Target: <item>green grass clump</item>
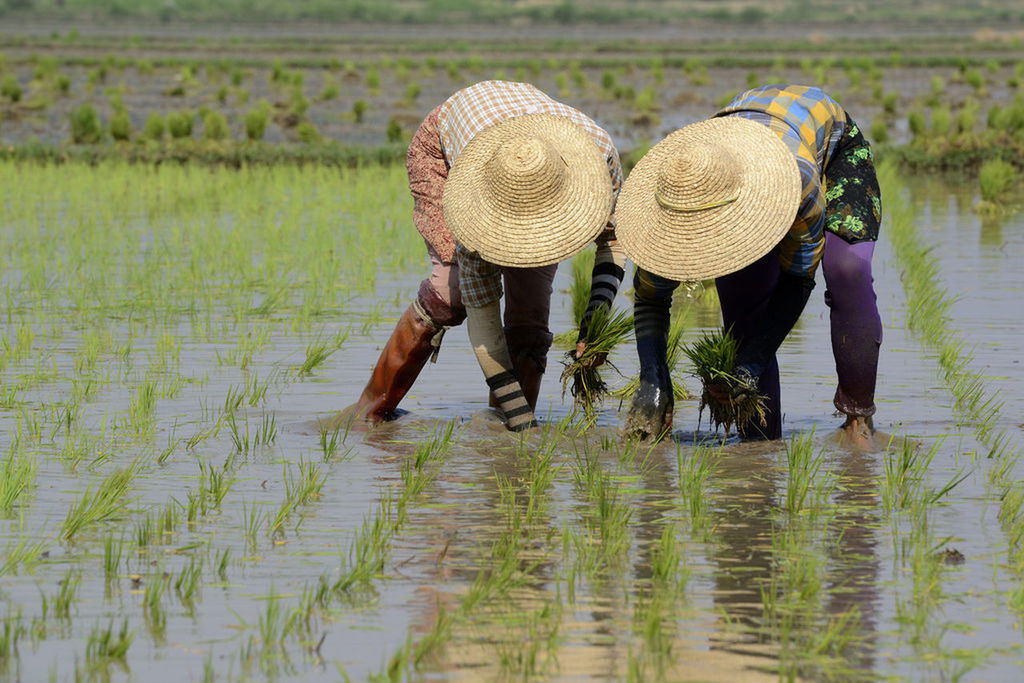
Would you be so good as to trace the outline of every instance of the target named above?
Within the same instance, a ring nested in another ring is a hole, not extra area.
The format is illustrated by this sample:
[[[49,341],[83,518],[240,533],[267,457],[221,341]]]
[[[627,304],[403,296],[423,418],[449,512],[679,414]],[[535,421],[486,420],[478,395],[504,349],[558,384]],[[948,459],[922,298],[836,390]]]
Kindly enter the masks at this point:
[[[703,384],[700,408],[701,415],[706,406],[709,410],[711,422],[716,429],[723,425],[727,436],[732,425],[743,425],[756,419],[765,424],[765,410],[764,397],[756,394],[747,394],[745,398],[739,401],[720,402],[711,392],[712,388],[727,390],[740,382],[733,374],[739,343],[733,335],[726,331],[719,333],[705,333],[703,337],[684,350],[694,367],[694,375],[700,378]]]
[[[158,112],[152,112],[147,117],[144,125],[143,132],[146,139],[156,141],[162,141],[164,136],[166,127],[164,119]]]
[[[180,111],[170,112],[166,117],[166,122],[169,133],[173,139],[182,139],[192,137],[194,115],[191,111]]]
[[[358,99],[353,103],[352,112],[356,123],[362,123],[365,114],[369,107],[368,103],[363,99]]]
[[[127,111],[123,109],[118,109],[112,116],[109,122],[109,128],[110,136],[116,141],[128,141],[131,137],[133,128],[130,117]]]
[[[215,110],[210,110],[203,116],[204,130],[204,137],[208,140],[224,140],[230,138],[230,130],[226,116],[222,112]]]
[[[22,96],[22,89],[16,77],[12,74],[6,74],[0,82],[0,95],[6,97],[13,103],[18,102]]]
[[[577,359],[575,349],[571,349],[563,362],[565,366],[561,376],[564,391],[569,389],[577,404],[582,407],[587,415],[593,415],[595,406],[608,394],[607,385],[600,375],[598,366],[605,361],[607,354],[619,344],[627,340],[633,329],[632,315],[624,311],[614,311],[608,306],[599,306],[593,313],[587,326],[586,333],[582,340],[586,345],[584,352]]]
[[[996,159],[984,163],[979,170],[979,181],[982,198],[989,202],[996,202],[1000,201],[1016,179],[1017,173],[1016,169],[1011,163]]]
[[[249,111],[245,117],[244,122],[247,140],[262,140],[264,136],[270,117],[270,107],[261,101],[260,105]]]
[[[100,141],[103,135],[103,129],[98,115],[93,107],[88,104],[84,104],[71,111],[70,118],[72,141],[77,144],[92,144]]]

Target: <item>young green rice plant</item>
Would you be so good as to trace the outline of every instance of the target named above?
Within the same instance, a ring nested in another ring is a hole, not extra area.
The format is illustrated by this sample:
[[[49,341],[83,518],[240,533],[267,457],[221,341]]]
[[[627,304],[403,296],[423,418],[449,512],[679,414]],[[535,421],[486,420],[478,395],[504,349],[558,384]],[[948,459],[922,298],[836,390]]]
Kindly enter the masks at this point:
[[[1017,175],[1016,169],[1011,163],[998,159],[984,162],[979,170],[979,180],[981,195],[985,201],[996,203],[1002,200],[1016,179]]]
[[[698,340],[684,350],[693,365],[693,374],[702,381],[701,405],[699,409],[701,416],[705,407],[709,409],[710,421],[714,428],[723,426],[727,437],[731,425],[743,425],[756,421],[765,424],[765,397],[754,391],[744,393],[741,397],[724,402],[718,400],[712,392],[712,388],[719,388],[726,393],[741,382],[734,374],[735,360],[739,345],[735,337],[728,331],[705,334]]]
[[[317,497],[326,481],[326,474],[321,474],[315,463],[300,461],[298,465],[299,472],[298,477],[293,477],[286,465],[283,476],[285,485],[285,498],[274,518],[268,522],[268,530],[271,535],[281,533],[285,522],[293,511],[309,503]]]
[[[159,539],[159,529],[157,521],[150,514],[146,514],[143,518],[136,522],[134,535],[135,535],[136,546],[140,549],[147,548]]]
[[[70,116],[71,131],[72,141],[76,144],[93,144],[98,142],[102,139],[103,131],[99,116],[90,104],[82,104],[72,110]]]
[[[59,583],[60,587],[57,593],[50,602],[53,606],[53,612],[54,616],[65,621],[70,620],[70,611],[76,600],[79,587],[81,583],[81,576],[76,569],[70,569]]]
[[[608,393],[608,387],[601,375],[598,365],[602,362],[611,365],[606,360],[608,354],[618,345],[627,340],[632,332],[633,323],[631,314],[625,311],[613,311],[610,306],[598,306],[593,312],[586,326],[586,331],[582,340],[586,346],[582,354],[577,358],[575,349],[570,350],[563,361],[564,368],[561,377],[564,392],[568,389],[587,417],[592,420],[595,413],[595,408]]]
[[[376,516],[364,518],[362,526],[346,553],[342,558],[340,575],[331,588],[335,595],[349,595],[356,589],[367,586],[370,582],[383,568],[385,560],[390,551],[390,544],[395,531],[390,493],[388,492],[382,498],[379,505],[380,509]]]
[[[230,130],[227,118],[224,113],[216,110],[210,110],[203,116],[204,134],[206,140],[218,141],[230,139]]]
[[[161,567],[155,572],[151,573],[146,579],[142,603],[143,607],[143,615],[155,640],[162,641],[166,630],[166,616],[162,604],[162,598],[169,584],[169,579]]]
[[[256,548],[259,529],[261,528],[266,518],[265,514],[254,504],[250,508],[247,503],[243,502],[242,521],[242,526],[247,542],[248,547],[251,551]]]
[[[7,668],[10,662],[17,660],[19,656],[18,645],[21,637],[27,635],[28,631],[22,622],[22,614],[20,610],[14,613],[8,612],[3,619],[3,625],[0,629],[0,672],[7,672]]]
[[[124,510],[123,500],[136,473],[139,464],[134,464],[116,470],[103,479],[95,489],[91,486],[86,489],[78,503],[71,506],[64,523],[62,533],[63,538],[70,540],[83,529],[99,522],[115,518]]]
[[[203,564],[201,559],[197,562],[195,557],[191,557],[188,565],[183,567],[174,582],[174,589],[184,607],[191,612],[194,608],[194,603],[197,590],[199,587]]]
[[[319,443],[323,456],[323,460],[326,464],[336,460],[344,461],[349,458],[353,452],[353,448],[349,447],[339,455],[339,449],[346,441],[351,425],[351,419],[340,423],[334,424],[323,422],[319,424]]]
[[[227,581],[227,570],[229,566],[231,551],[229,547],[225,547],[218,556],[216,572],[221,581]]]
[[[337,334],[333,339],[325,340],[321,339],[319,336],[307,346],[305,359],[296,372],[300,376],[306,376],[312,374],[313,370],[324,362],[336,351],[341,347],[347,337],[347,332]]]
[[[129,422],[133,431],[137,434],[146,434],[152,431],[155,423],[155,416],[156,400],[158,392],[157,379],[148,379],[133,388],[129,404]]]
[[[360,98],[354,101],[352,108],[352,113],[356,123],[362,123],[369,106],[365,99]]]
[[[270,446],[275,442],[277,435],[276,415],[272,414],[268,414],[264,413],[260,423],[256,429],[254,440],[254,445],[263,446]]]
[[[47,539],[38,540],[34,535],[23,534],[15,541],[9,542],[0,557],[0,576],[15,572],[20,567],[29,571],[40,562],[46,552]]]
[[[103,557],[104,575],[107,581],[111,581],[118,578],[120,569],[124,543],[123,536],[117,538],[111,533],[104,538],[104,552]]]
[[[807,505],[815,503],[813,496],[815,486],[820,483],[820,475],[825,456],[824,450],[815,451],[813,443],[814,428],[809,431],[796,435],[786,443],[787,471],[787,483],[784,508],[789,514],[798,514],[804,511]]]
[[[708,482],[717,469],[717,454],[705,447],[699,447],[690,452],[685,459],[683,449],[677,445],[677,464],[681,502],[687,509],[691,530],[695,534],[701,532],[706,534],[708,530],[708,499],[707,490]]]
[[[85,654],[87,666],[90,672],[102,678],[110,664],[116,663],[126,667],[126,656],[134,637],[134,631],[129,631],[127,617],[122,622],[120,630],[116,631],[112,620],[106,627],[95,626],[88,637]]]
[[[28,496],[29,492],[35,487],[37,471],[37,463],[36,458],[27,452],[22,446],[21,439],[14,437],[8,451],[8,455],[0,469],[0,515],[7,515]]]

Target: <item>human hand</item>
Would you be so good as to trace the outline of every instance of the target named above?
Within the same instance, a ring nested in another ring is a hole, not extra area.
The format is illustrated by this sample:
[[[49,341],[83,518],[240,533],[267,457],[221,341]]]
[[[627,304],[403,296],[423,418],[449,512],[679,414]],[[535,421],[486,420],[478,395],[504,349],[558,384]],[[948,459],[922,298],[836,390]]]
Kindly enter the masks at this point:
[[[757,378],[746,368],[741,366],[734,371],[733,376],[726,381],[709,384],[706,388],[709,395],[717,402],[724,405],[732,405],[746,401],[758,395]]]
[[[601,352],[594,355],[583,364],[589,367],[598,367],[604,364],[607,359],[607,353]],[[582,341],[577,341],[574,356],[578,361],[583,355],[587,346],[586,342]]]

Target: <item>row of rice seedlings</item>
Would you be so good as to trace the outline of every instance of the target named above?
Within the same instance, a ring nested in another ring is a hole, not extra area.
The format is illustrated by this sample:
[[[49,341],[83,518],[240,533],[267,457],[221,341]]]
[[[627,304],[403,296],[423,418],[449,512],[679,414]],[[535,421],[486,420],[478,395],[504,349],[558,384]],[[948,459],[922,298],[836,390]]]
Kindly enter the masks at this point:
[[[929,254],[929,248],[920,240],[914,227],[912,209],[901,195],[895,169],[890,164],[883,164],[879,172],[880,180],[888,199],[887,205],[894,251],[905,270],[902,280],[907,293],[908,309],[907,324],[910,329],[921,336],[922,340],[937,351],[943,378],[952,391],[957,411],[970,422],[980,441],[990,449],[989,457],[998,455],[1004,440],[993,431],[1000,416],[1001,405],[996,395],[988,392],[983,376],[971,368],[972,356],[964,351],[965,344],[956,330],[951,328],[949,313],[953,300],[939,280],[937,261]]]
[[[946,553],[942,547],[946,542],[935,537],[929,511],[970,474],[966,472],[955,475],[944,485],[935,487],[925,485],[925,475],[942,442],[927,450],[907,439],[898,444],[892,444],[885,454],[885,477],[881,490],[884,509],[892,516],[893,540],[897,557],[911,568],[912,588],[910,599],[897,599],[897,618],[909,644],[922,660],[937,662],[943,677],[960,677],[982,661],[977,657],[950,652],[944,638],[950,626],[936,618],[946,597],[941,589]],[[908,302],[908,326],[938,353],[939,366],[955,400],[954,408],[967,418],[978,441],[989,449],[988,457],[996,459],[989,476],[990,484],[1004,490],[1000,498],[1000,516],[1012,531],[1014,523],[1006,493],[1014,484],[1009,478],[1018,455],[1007,451],[1009,440],[1004,431],[995,434],[995,424],[1001,417],[1001,404],[988,392],[982,377],[970,367],[972,358],[963,352],[964,345],[956,331],[950,328],[948,311],[952,301],[939,279],[935,261],[917,237],[912,215],[891,166],[884,164],[880,171],[880,179],[889,198],[887,205],[895,254],[905,269],[903,280]],[[1011,534],[1010,559],[1024,557]],[[1010,565],[1018,576],[1024,573],[1024,559]],[[909,533],[901,536],[900,527],[909,527]],[[1024,529],[1024,516],[1017,523]]]
[[[197,324],[206,316],[223,311],[234,311],[241,321],[251,315],[289,312],[290,301],[309,292],[322,299],[326,308],[340,309],[345,288],[371,289],[375,278],[365,261],[371,262],[375,272],[382,256],[397,267],[412,262],[417,247],[400,219],[405,210],[397,171],[366,169],[350,175],[359,200],[296,201],[293,187],[300,185],[309,200],[338,181],[335,173],[311,168],[240,172],[222,171],[205,178],[183,168],[148,169],[152,181],[138,186],[140,192],[127,198],[109,196],[121,176],[134,175],[139,169],[116,164],[98,170],[75,166],[18,168],[6,162],[0,169],[12,187],[23,187],[28,195],[8,213],[9,228],[1,236],[7,265],[27,271],[25,279],[6,283],[9,297],[32,302],[39,309],[76,300],[82,292],[91,292],[96,301],[82,303],[86,310],[130,309],[138,321],[162,321],[185,310],[195,311]],[[268,310],[250,313],[252,292],[263,284],[283,281],[286,273],[304,273],[289,284],[288,294]],[[41,215],[24,209],[36,205],[31,189],[56,182],[68,188],[69,206],[62,206],[59,214],[44,208]],[[160,217],[157,228],[163,236],[160,255],[139,246],[152,226],[127,220],[138,214]],[[262,216],[278,216],[282,224],[303,225],[303,238],[299,240]],[[330,216],[352,216],[351,229],[339,231]],[[266,260],[253,251],[251,239],[280,257]],[[94,279],[130,283],[128,288],[94,286]],[[42,238],[38,232],[44,224],[63,239]],[[71,254],[90,268],[64,267]],[[365,229],[375,233],[375,240],[362,239]],[[233,231],[229,223],[243,223],[244,231]],[[216,219],[225,213],[236,217],[230,222]],[[170,194],[179,199],[171,206],[166,199]],[[234,282],[256,283],[239,288]],[[79,223],[72,217],[89,215]],[[254,207],[253,195],[261,198]]]

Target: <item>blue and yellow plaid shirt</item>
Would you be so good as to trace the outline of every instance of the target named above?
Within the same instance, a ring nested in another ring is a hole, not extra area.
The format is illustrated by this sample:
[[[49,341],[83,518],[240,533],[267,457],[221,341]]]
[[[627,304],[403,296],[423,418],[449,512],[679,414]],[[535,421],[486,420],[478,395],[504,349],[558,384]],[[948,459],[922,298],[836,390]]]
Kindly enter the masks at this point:
[[[715,116],[741,116],[766,125],[782,139],[795,155],[802,180],[802,199],[794,223],[779,245],[780,264],[783,270],[795,275],[813,277],[823,252],[826,202],[825,171],[846,129],[847,119],[843,108],[818,87],[792,85],[770,85],[750,90],[740,94]]]

